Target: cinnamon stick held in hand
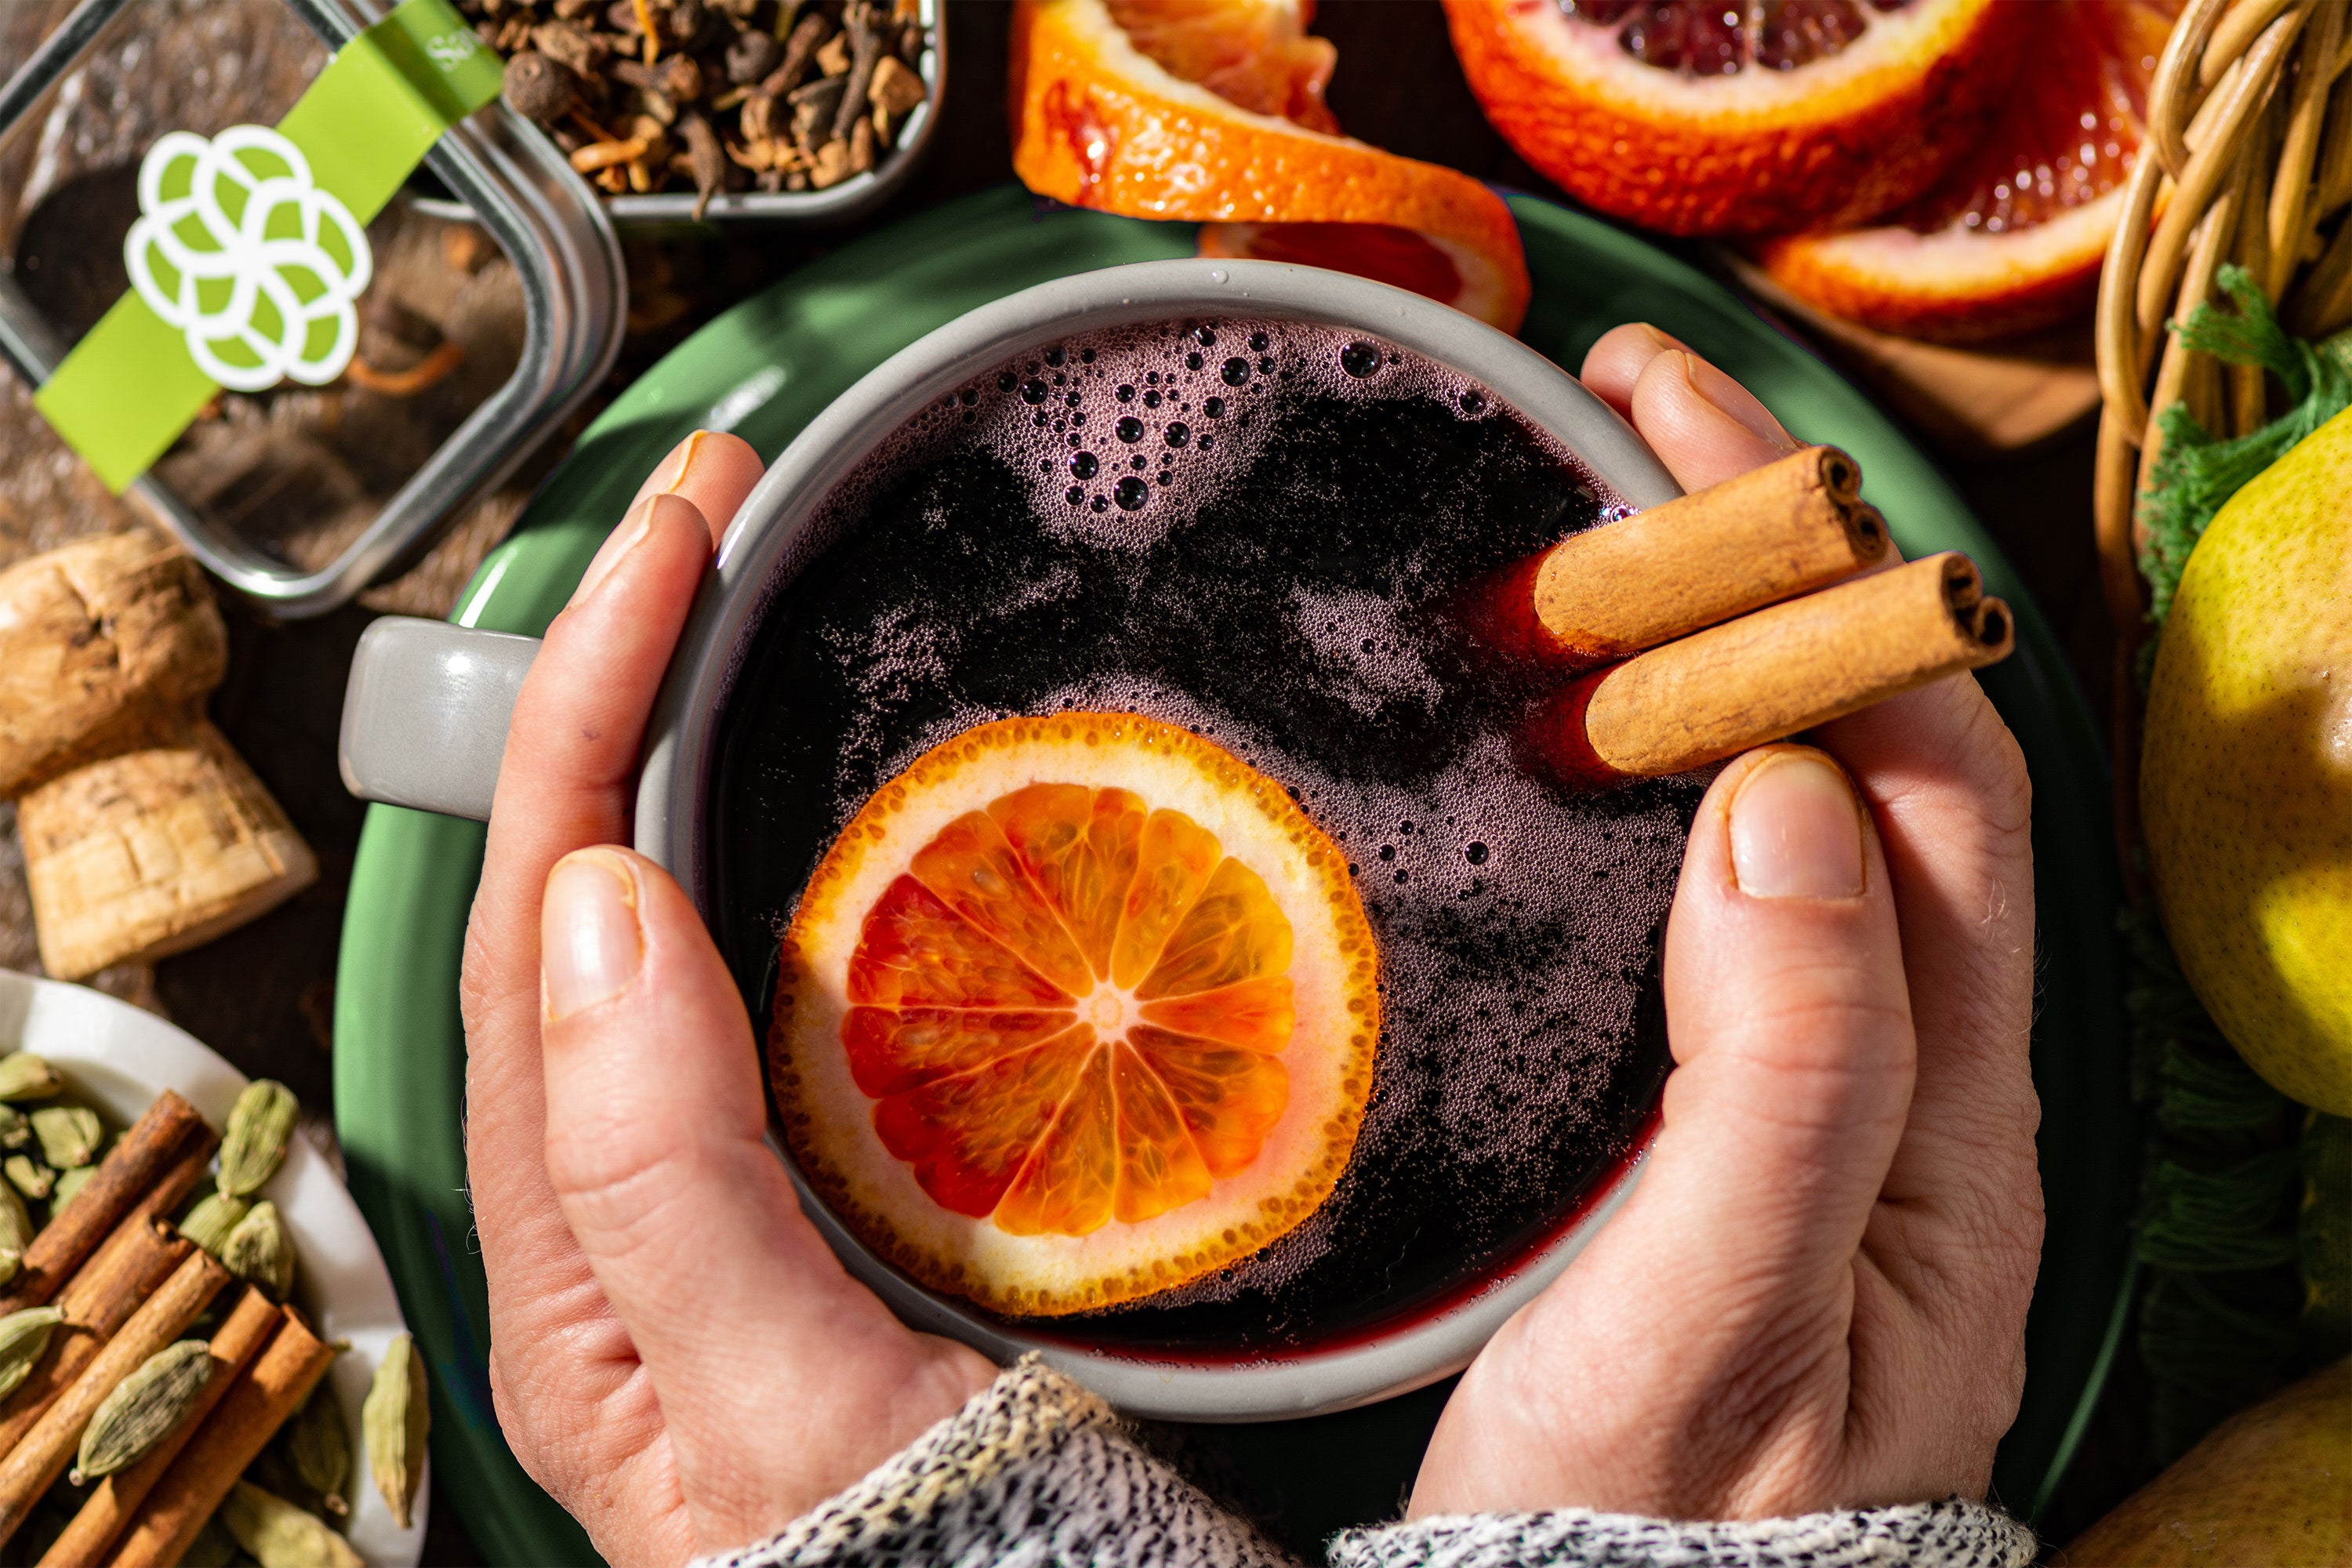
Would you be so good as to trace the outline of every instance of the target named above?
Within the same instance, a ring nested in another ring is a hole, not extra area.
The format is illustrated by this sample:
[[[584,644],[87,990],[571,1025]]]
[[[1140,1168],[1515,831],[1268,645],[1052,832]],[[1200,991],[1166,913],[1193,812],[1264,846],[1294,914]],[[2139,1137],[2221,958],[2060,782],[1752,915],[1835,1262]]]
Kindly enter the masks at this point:
[[[1979,571],[1967,556],[1949,552],[1783,603],[1665,645],[1577,680],[1543,700],[1520,731],[1519,750],[1529,771],[1577,787],[1605,788],[1631,778],[1683,773],[1850,713],[1949,674],[1983,668],[2007,656],[2013,644],[2013,623],[2004,602],[1983,595]]]
[[[1839,582],[1884,560],[1889,542],[1883,517],[1860,499],[1861,471],[1855,460],[1835,447],[1811,447],[1702,490],[1695,491],[1628,518],[1583,531],[1499,573],[1475,587],[1458,612],[1475,638],[1501,654],[1564,672],[1603,665],[1787,598]]]

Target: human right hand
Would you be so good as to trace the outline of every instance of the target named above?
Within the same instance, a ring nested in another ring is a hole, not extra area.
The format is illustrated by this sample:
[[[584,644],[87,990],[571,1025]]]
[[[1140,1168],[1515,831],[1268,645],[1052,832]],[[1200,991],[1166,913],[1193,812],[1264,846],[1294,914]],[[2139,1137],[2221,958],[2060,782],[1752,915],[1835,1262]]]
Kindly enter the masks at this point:
[[[698,432],[650,476],[552,625],[517,702],[499,780],[485,866],[467,931],[462,994],[467,1040],[467,1166],[489,1291],[492,1386],[502,1432],[528,1472],[584,1525],[601,1555],[621,1568],[668,1565],[761,1540],[872,1469],[987,1384],[995,1368],[967,1348],[909,1331],[845,1271],[801,1211],[784,1169],[766,1142],[766,1101],[752,1030],[731,976],[688,895],[660,868],[625,847],[635,771],[655,696],[717,538],[761,472],[759,457],[739,438]]]
[[[1484,1350],[1450,1401],[1420,1472],[1413,1514],[1575,1508],[1679,1519],[1751,1519],[1986,1493],[1995,1445],[2014,1417],[2023,1381],[2023,1322],[2037,1268],[2043,1216],[2033,1140],[2039,1111],[2027,1061],[2034,973],[2029,787],[2021,752],[1971,677],[1962,673],[1822,728],[1814,747],[1768,746],[1732,762],[1700,804],[1667,928],[1664,985],[1673,1071],[1639,1188],[1580,1257]],[[1628,325],[1598,342],[1582,379],[1628,417],[1687,489],[1717,482],[1787,453],[1797,445],[1755,397],[1664,333]]]

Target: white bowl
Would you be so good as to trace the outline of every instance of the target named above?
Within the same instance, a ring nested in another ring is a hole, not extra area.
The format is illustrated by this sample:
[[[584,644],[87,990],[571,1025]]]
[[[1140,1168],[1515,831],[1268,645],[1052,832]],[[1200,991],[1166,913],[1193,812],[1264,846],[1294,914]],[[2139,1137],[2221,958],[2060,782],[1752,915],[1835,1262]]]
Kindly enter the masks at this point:
[[[322,1339],[350,1342],[330,1371],[329,1383],[346,1422],[352,1457],[349,1540],[372,1568],[415,1568],[421,1559],[428,1487],[420,1492],[411,1528],[402,1531],[369,1478],[360,1421],[362,1402],[388,1345],[406,1327],[388,1272],[363,1218],[328,1161],[304,1136],[292,1139],[285,1164],[260,1194],[277,1205],[297,1245],[298,1263],[293,1300]],[[27,1049],[46,1058],[68,1079],[70,1094],[127,1128],[165,1088],[178,1091],[219,1131],[248,1078],[183,1030],[146,1012],[88,988],[0,971],[0,1053]]]

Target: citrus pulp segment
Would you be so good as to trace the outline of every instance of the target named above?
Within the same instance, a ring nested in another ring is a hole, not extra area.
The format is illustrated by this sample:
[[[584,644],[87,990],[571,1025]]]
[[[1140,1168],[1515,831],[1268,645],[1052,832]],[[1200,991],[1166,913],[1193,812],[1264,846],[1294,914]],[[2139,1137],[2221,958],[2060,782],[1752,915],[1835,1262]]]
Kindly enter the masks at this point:
[[[1311,0],[1020,0],[1013,11],[1011,96],[1015,171],[1031,190],[1064,202],[1136,216],[1202,222],[1202,254],[1308,262],[1372,277],[1424,293],[1510,331],[1524,317],[1529,285],[1515,222],[1499,195],[1455,170],[1398,156],[1342,135],[1321,95],[1335,59],[1331,45],[1304,33]],[[1284,235],[1293,227],[1332,232]]]
[[[1766,234],[1860,222],[1919,195],[1983,129],[2022,48],[2035,6],[2019,0],[1729,0],[1703,6],[1686,0],[1445,0],[1452,36],[1467,79],[1494,125],[1528,162],[1584,202],[1651,228],[1685,235]],[[1791,31],[1776,20],[1797,11],[1815,12]],[[1719,42],[1702,36],[1727,16]]]
[[[1971,342],[2040,330],[2086,311],[2095,296],[2100,268],[2126,196],[2125,183],[2141,148],[2147,89],[2178,10],[2178,0],[2042,0],[2036,47],[2026,52],[1993,126],[1930,191],[1884,222],[1863,227],[1768,241],[1757,259],[1776,280],[1811,305],[1879,330],[1937,341]]]
[[[1005,1313],[1051,1315],[1101,1307],[1164,1290],[1255,1252],[1316,1211],[1345,1169],[1369,1096],[1380,1026],[1377,950],[1343,854],[1275,782],[1190,731],[1126,713],[1069,713],[984,724],[929,751],[867,801],[817,866],[784,936],[770,1047],[772,1084],[792,1152],[811,1184],[870,1247],[923,1282]]]

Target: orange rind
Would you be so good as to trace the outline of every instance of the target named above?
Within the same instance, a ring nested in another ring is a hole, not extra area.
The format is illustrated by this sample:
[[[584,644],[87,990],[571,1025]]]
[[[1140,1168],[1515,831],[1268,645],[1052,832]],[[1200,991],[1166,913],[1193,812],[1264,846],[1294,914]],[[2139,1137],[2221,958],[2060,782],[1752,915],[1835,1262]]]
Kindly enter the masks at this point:
[[[1303,32],[1310,9],[1299,0],[1018,0],[1013,20],[1011,102],[1016,173],[1033,192],[1076,205],[1141,217],[1201,222],[1202,254],[1304,261],[1409,287],[1512,331],[1525,315],[1529,282],[1515,221],[1500,196],[1460,172],[1392,154],[1341,134],[1321,95],[1335,58],[1331,45]]]

